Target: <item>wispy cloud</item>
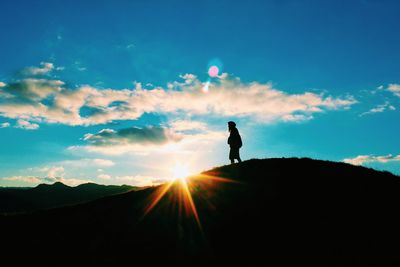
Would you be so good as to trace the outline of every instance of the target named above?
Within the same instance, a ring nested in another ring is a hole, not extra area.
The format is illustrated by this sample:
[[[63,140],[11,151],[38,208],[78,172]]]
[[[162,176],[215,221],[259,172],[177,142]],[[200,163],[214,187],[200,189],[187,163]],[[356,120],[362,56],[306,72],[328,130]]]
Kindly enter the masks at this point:
[[[10,123],[9,122],[5,122],[0,124],[0,128],[5,128],[10,127]]]
[[[381,113],[388,110],[392,111],[397,109],[392,105],[391,106],[390,102],[386,101],[384,104],[378,105],[377,106],[373,108],[368,111],[361,114],[359,115],[362,116],[378,113]]]
[[[105,155],[119,155],[127,153],[139,155],[146,155],[151,152],[164,153],[168,153],[173,151],[176,153],[184,153],[187,151],[196,151],[201,147],[206,146],[226,138],[226,132],[223,132],[209,129],[205,123],[196,121],[180,120],[174,120],[169,125],[159,126],[132,127],[115,130],[113,129],[103,129],[96,133],[88,133],[83,136],[82,140],[87,143],[84,145],[72,146],[67,149],[71,152],[86,151],[86,152],[97,153]]]
[[[389,84],[388,89],[388,91],[392,92],[394,95],[400,97],[400,84]]]
[[[12,177],[7,177],[1,178],[6,181],[21,182],[29,183],[33,185],[35,185],[43,183],[50,183],[61,182],[67,185],[72,186],[76,186],[85,183],[94,182],[90,180],[88,180],[71,178],[55,177],[46,177],[26,176],[10,176]]]
[[[111,179],[111,176],[107,174],[99,174],[97,177],[98,179],[109,180]]]
[[[58,177],[62,177],[65,176],[65,170],[63,166],[52,166],[48,167],[44,167],[39,169],[39,172],[41,172],[45,173],[47,178],[49,178],[53,179]]]
[[[107,159],[93,158],[79,158],[81,159],[71,160],[67,160],[56,162],[54,162],[50,165],[57,166],[62,166],[70,168],[72,167],[74,168],[78,168],[99,167],[111,167],[115,165],[115,162],[111,160]]]
[[[133,176],[117,176],[113,179],[119,183],[120,183],[137,186],[141,187],[142,186],[148,186],[157,185],[165,182],[169,180],[167,179],[161,179],[155,178],[151,176],[137,175]]]
[[[42,179],[40,177],[30,176],[13,176],[9,177],[2,178],[3,180],[10,181],[25,182],[27,183],[38,184],[42,182]]]
[[[389,155],[383,156],[364,155],[360,155],[354,158],[345,159],[343,160],[346,164],[347,163],[354,165],[363,165],[363,164],[376,162],[385,163],[393,161],[400,161],[400,155],[394,156],[390,154]]]
[[[16,128],[18,128],[30,130],[35,130],[39,128],[39,125],[25,120],[19,119],[18,121],[17,119],[17,123],[15,127]]]
[[[126,128],[118,130],[108,129],[103,129],[97,133],[92,134],[90,133],[84,135],[83,140],[86,141],[87,145],[80,147],[76,146],[74,147],[70,147],[70,149],[74,150],[82,148],[88,151],[113,155],[134,152],[145,153],[152,150],[157,149],[168,144],[175,143],[181,140],[183,136],[169,128],[153,126],[149,126],[142,128],[136,127]]]
[[[151,126],[148,126],[143,128],[135,127],[128,128],[122,129],[116,131],[111,129],[104,129],[95,134],[86,134],[83,139],[88,142],[90,145],[99,146],[122,145],[135,144],[163,144],[169,142],[174,142],[179,141],[182,137],[174,132],[167,128]]]
[[[21,170],[25,175],[16,176],[3,178],[4,180],[13,181],[19,181],[33,183],[48,183],[61,182],[65,184],[73,186],[85,183],[93,181],[89,179],[75,178],[68,177],[67,173],[72,174],[70,173],[81,172],[90,169],[101,167],[104,168],[108,168],[116,165],[112,160],[107,159],[95,158],[82,158],[75,160],[67,160],[49,163],[43,166],[32,167],[24,170]]]
[[[143,175],[132,175],[114,176],[107,174],[99,174],[96,178],[103,180],[111,181],[116,184],[125,184],[129,185],[142,187],[145,186],[151,186],[158,185],[166,182],[171,180],[169,179],[164,179],[154,178],[153,176]]]
[[[196,130],[206,130],[207,126],[206,123],[197,121],[189,120],[176,120],[172,122],[171,121],[170,125],[175,131],[179,131]]]
[[[40,65],[40,67],[30,67],[24,68],[21,72],[21,74],[28,76],[38,76],[47,74],[51,72],[54,68],[54,64],[49,62],[41,62]]]

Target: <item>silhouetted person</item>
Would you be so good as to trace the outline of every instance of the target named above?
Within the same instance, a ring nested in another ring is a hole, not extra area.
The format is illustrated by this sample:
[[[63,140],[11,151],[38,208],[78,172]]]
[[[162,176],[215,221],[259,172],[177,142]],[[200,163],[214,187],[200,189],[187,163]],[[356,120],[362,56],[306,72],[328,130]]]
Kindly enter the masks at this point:
[[[240,161],[241,163],[240,153],[239,155],[239,150],[242,146],[242,142],[241,137],[237,128],[235,122],[231,121],[228,122],[228,127],[230,134],[229,138],[228,139],[228,144],[230,145],[230,149],[229,158],[231,160],[231,164],[233,164],[235,159],[237,159],[239,163]]]

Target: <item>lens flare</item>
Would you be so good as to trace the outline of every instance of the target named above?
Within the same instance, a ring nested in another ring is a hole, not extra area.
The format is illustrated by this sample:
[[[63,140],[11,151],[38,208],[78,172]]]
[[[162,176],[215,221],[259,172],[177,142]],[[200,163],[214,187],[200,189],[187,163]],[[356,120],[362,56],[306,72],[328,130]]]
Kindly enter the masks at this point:
[[[216,66],[214,65],[210,67],[208,71],[209,76],[212,77],[217,77],[219,72],[219,68]]]
[[[242,184],[241,182],[221,177],[219,177],[217,173],[201,174],[188,177],[182,177],[187,174],[187,169],[178,163],[174,169],[174,173],[176,173],[176,179],[172,180],[168,183],[161,185],[149,196],[148,203],[144,209],[144,213],[142,219],[144,219],[157,205],[163,199],[170,202],[171,206],[174,207],[174,203],[179,203],[179,207],[184,208],[178,210],[193,218],[201,232],[203,232],[200,218],[193,196],[194,193],[198,200],[200,199],[204,199],[204,195],[200,192],[207,192],[219,183],[233,183]]]
[[[204,93],[207,93],[209,90],[210,81],[208,80],[203,87],[202,90]]]

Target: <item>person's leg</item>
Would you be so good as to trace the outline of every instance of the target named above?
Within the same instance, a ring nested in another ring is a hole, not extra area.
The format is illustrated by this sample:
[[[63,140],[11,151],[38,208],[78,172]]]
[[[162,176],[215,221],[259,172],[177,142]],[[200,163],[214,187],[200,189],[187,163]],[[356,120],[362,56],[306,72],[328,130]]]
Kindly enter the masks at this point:
[[[237,158],[239,163],[243,162],[242,161],[240,157],[239,149],[238,148],[237,154]]]
[[[230,159],[231,157],[231,163],[233,164],[235,159],[237,159],[239,163],[240,162],[241,162],[239,154],[239,149],[237,148],[231,148]]]
[[[234,164],[234,152],[233,148],[230,148],[229,158],[231,162],[231,164]]]

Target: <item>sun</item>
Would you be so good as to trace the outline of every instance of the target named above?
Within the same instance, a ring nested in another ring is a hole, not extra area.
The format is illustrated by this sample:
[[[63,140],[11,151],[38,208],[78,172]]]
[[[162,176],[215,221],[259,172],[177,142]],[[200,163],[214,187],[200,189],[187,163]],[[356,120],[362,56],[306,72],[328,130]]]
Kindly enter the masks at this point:
[[[188,167],[188,166],[181,163],[176,163],[173,169],[173,173],[172,178],[173,180],[182,179],[180,180],[185,180],[190,174]]]
[[[153,193],[150,195],[148,204],[144,207],[142,219],[146,217],[163,198],[166,194],[170,192],[168,199],[173,203],[179,203],[179,208],[180,212],[184,212],[194,218],[201,232],[202,231],[202,227],[199,215],[196,208],[195,201],[192,195],[193,192],[199,192],[199,179],[220,182],[238,183],[236,181],[212,175],[204,174],[193,175],[192,169],[189,169],[188,165],[181,162],[175,162],[174,167],[170,169],[171,173],[172,173],[170,181],[155,188]]]

